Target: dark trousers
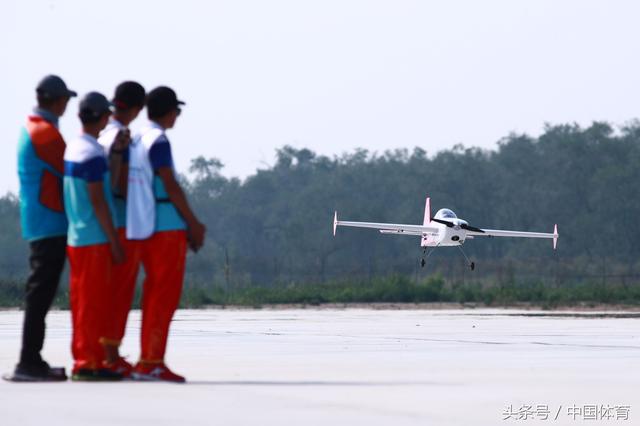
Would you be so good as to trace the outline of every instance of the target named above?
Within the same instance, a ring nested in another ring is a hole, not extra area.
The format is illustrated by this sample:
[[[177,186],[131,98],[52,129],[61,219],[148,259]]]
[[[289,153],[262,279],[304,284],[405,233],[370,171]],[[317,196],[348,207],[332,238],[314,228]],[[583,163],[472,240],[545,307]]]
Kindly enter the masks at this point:
[[[66,236],[41,239],[30,243],[30,264],[31,272],[27,282],[22,341],[22,346],[20,358],[20,365],[26,367],[41,364],[42,360],[40,353],[43,347],[45,332],[45,318],[56,294],[66,258]]]

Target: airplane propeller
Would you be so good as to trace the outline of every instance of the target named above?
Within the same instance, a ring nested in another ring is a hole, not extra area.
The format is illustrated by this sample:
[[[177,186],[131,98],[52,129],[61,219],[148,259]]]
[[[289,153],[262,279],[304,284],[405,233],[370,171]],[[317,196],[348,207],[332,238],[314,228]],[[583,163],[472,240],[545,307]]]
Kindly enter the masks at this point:
[[[482,229],[465,224],[459,224],[460,228],[470,231],[474,232],[485,233]],[[453,223],[452,222],[440,219],[434,218],[430,220],[446,225],[448,227],[452,228],[457,225]]]

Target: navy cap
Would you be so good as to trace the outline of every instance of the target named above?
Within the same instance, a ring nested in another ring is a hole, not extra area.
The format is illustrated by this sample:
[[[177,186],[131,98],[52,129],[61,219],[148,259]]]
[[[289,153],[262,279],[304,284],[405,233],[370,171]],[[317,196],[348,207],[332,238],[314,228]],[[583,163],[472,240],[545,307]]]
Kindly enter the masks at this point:
[[[160,86],[152,90],[147,96],[147,109],[150,117],[160,117],[171,111],[176,109],[181,105],[185,105],[185,102],[178,100],[175,91],[168,87],[164,86]]]
[[[135,107],[144,107],[146,100],[146,93],[144,87],[139,83],[132,81],[126,81],[116,86],[114,97],[112,101],[117,108],[124,109]]]
[[[80,114],[87,115],[91,115],[95,117],[98,117],[106,113],[110,113],[111,109],[114,105],[102,94],[97,92],[88,92],[80,101],[79,106]]]
[[[76,92],[69,89],[68,88],[63,80],[59,76],[53,75],[47,75],[37,84],[36,92],[40,95],[51,99],[55,99],[63,97],[73,97],[78,96]]]

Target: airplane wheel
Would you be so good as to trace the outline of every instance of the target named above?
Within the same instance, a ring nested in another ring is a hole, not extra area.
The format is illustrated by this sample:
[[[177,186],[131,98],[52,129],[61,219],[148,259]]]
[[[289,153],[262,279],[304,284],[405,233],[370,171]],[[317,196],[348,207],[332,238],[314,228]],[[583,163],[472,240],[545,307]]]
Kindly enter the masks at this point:
[[[470,268],[473,272],[475,269],[475,263],[473,262],[471,262],[470,267]]]
[[[426,263],[425,259],[422,259],[421,262],[421,267],[425,268],[424,267]]]

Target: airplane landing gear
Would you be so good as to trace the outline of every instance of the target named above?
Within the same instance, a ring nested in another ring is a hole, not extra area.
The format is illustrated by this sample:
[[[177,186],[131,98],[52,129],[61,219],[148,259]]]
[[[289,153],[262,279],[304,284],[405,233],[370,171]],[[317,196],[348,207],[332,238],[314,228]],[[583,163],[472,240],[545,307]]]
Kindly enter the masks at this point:
[[[423,250],[423,258],[422,258],[420,263],[422,268],[424,268],[426,264],[426,261],[435,250],[438,246],[435,246],[427,255],[427,248],[426,246]]]
[[[470,261],[470,260],[467,256],[462,248],[462,245],[458,245],[457,247],[459,248],[462,254],[468,263],[471,270],[472,271],[476,270],[475,269],[475,262]]]

